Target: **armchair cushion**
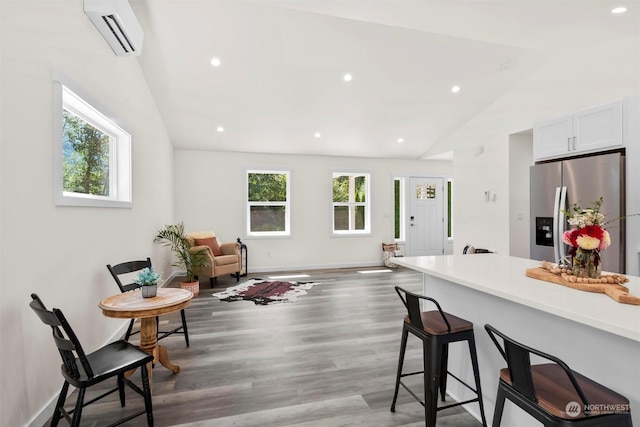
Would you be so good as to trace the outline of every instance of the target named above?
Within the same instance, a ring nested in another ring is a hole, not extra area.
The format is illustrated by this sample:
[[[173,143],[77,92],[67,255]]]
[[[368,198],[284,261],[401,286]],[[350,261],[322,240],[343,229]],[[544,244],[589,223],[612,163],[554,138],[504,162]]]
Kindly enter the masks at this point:
[[[214,256],[222,256],[223,252],[220,247],[215,236],[214,237],[200,238],[194,238],[195,246],[206,246],[210,247]]]
[[[222,256],[217,256],[214,258],[214,262],[216,267],[234,264],[238,263],[238,257],[235,255],[220,255]]]

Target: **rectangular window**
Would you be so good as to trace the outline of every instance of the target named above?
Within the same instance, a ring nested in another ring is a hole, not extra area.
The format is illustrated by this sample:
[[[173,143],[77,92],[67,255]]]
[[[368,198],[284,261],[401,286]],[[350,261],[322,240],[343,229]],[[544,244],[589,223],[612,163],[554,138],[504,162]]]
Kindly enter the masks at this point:
[[[60,82],[55,82],[57,102],[59,109],[56,113],[56,124],[55,181],[56,185],[55,200],[57,205],[107,207],[132,207],[131,174],[131,136],[83,99]]]
[[[291,235],[290,226],[290,171],[264,171],[252,170],[247,172],[247,197],[246,232],[247,236],[287,236]]]
[[[404,241],[404,204],[405,206],[404,198],[404,178],[396,177],[398,178],[394,178],[394,238],[397,240]]]
[[[110,157],[112,150],[114,138],[65,108],[63,112],[63,192],[84,195],[102,196],[109,197],[111,188],[110,181],[112,163]]]
[[[370,233],[370,193],[369,184],[370,178],[369,174],[355,173],[333,173],[333,179],[332,183],[333,189],[333,225],[332,229],[334,234],[361,234]]]

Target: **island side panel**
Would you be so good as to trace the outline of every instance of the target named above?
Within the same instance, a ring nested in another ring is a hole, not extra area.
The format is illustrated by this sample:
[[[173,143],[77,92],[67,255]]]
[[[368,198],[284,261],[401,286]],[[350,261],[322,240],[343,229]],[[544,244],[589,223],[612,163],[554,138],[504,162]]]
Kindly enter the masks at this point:
[[[626,396],[630,400],[633,419],[640,420],[640,368],[640,343],[636,341],[498,297],[424,273],[424,293],[438,300],[444,310],[473,322],[477,348],[486,414],[488,421],[492,420],[498,381],[498,371],[506,365],[484,329],[484,324],[489,323],[509,336],[523,343],[561,358],[575,370]],[[455,344],[450,347],[449,367],[451,372],[469,382],[473,383],[473,375],[469,361],[468,348]],[[514,405],[507,402],[503,416],[503,425],[516,425],[520,427],[540,426],[535,420]],[[468,399],[472,396],[471,392],[453,381],[448,381],[448,392],[458,400]],[[477,405],[472,404],[466,409],[479,419]]]

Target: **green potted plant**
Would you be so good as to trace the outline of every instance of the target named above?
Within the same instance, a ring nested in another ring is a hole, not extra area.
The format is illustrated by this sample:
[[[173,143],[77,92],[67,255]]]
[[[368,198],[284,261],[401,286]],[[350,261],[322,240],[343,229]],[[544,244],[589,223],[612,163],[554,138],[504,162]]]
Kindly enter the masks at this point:
[[[142,287],[141,288],[142,296],[145,298],[155,297],[157,293],[157,284],[161,277],[159,273],[154,272],[151,268],[144,268],[138,275],[134,282]]]
[[[169,246],[176,257],[176,262],[171,265],[184,269],[186,276],[186,281],[181,283],[181,287],[192,291],[196,297],[199,293],[199,281],[195,279],[195,271],[199,268],[206,266],[208,261],[204,249],[192,251],[187,241],[183,223],[167,225],[162,229],[158,231],[158,233],[154,239],[154,243],[160,243],[165,246]]]

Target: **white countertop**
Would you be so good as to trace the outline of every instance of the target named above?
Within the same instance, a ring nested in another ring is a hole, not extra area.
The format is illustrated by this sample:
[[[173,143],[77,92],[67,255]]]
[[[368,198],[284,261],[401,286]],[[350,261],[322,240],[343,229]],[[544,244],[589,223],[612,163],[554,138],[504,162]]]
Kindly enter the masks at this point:
[[[525,275],[525,269],[541,266],[539,261],[493,254],[475,254],[471,255],[453,255],[393,258],[392,262],[454,283],[568,319],[640,342],[640,306],[619,303],[604,294],[587,292],[540,280],[530,278]],[[632,295],[640,296],[640,277],[627,276],[631,281],[623,285],[628,287]]]

